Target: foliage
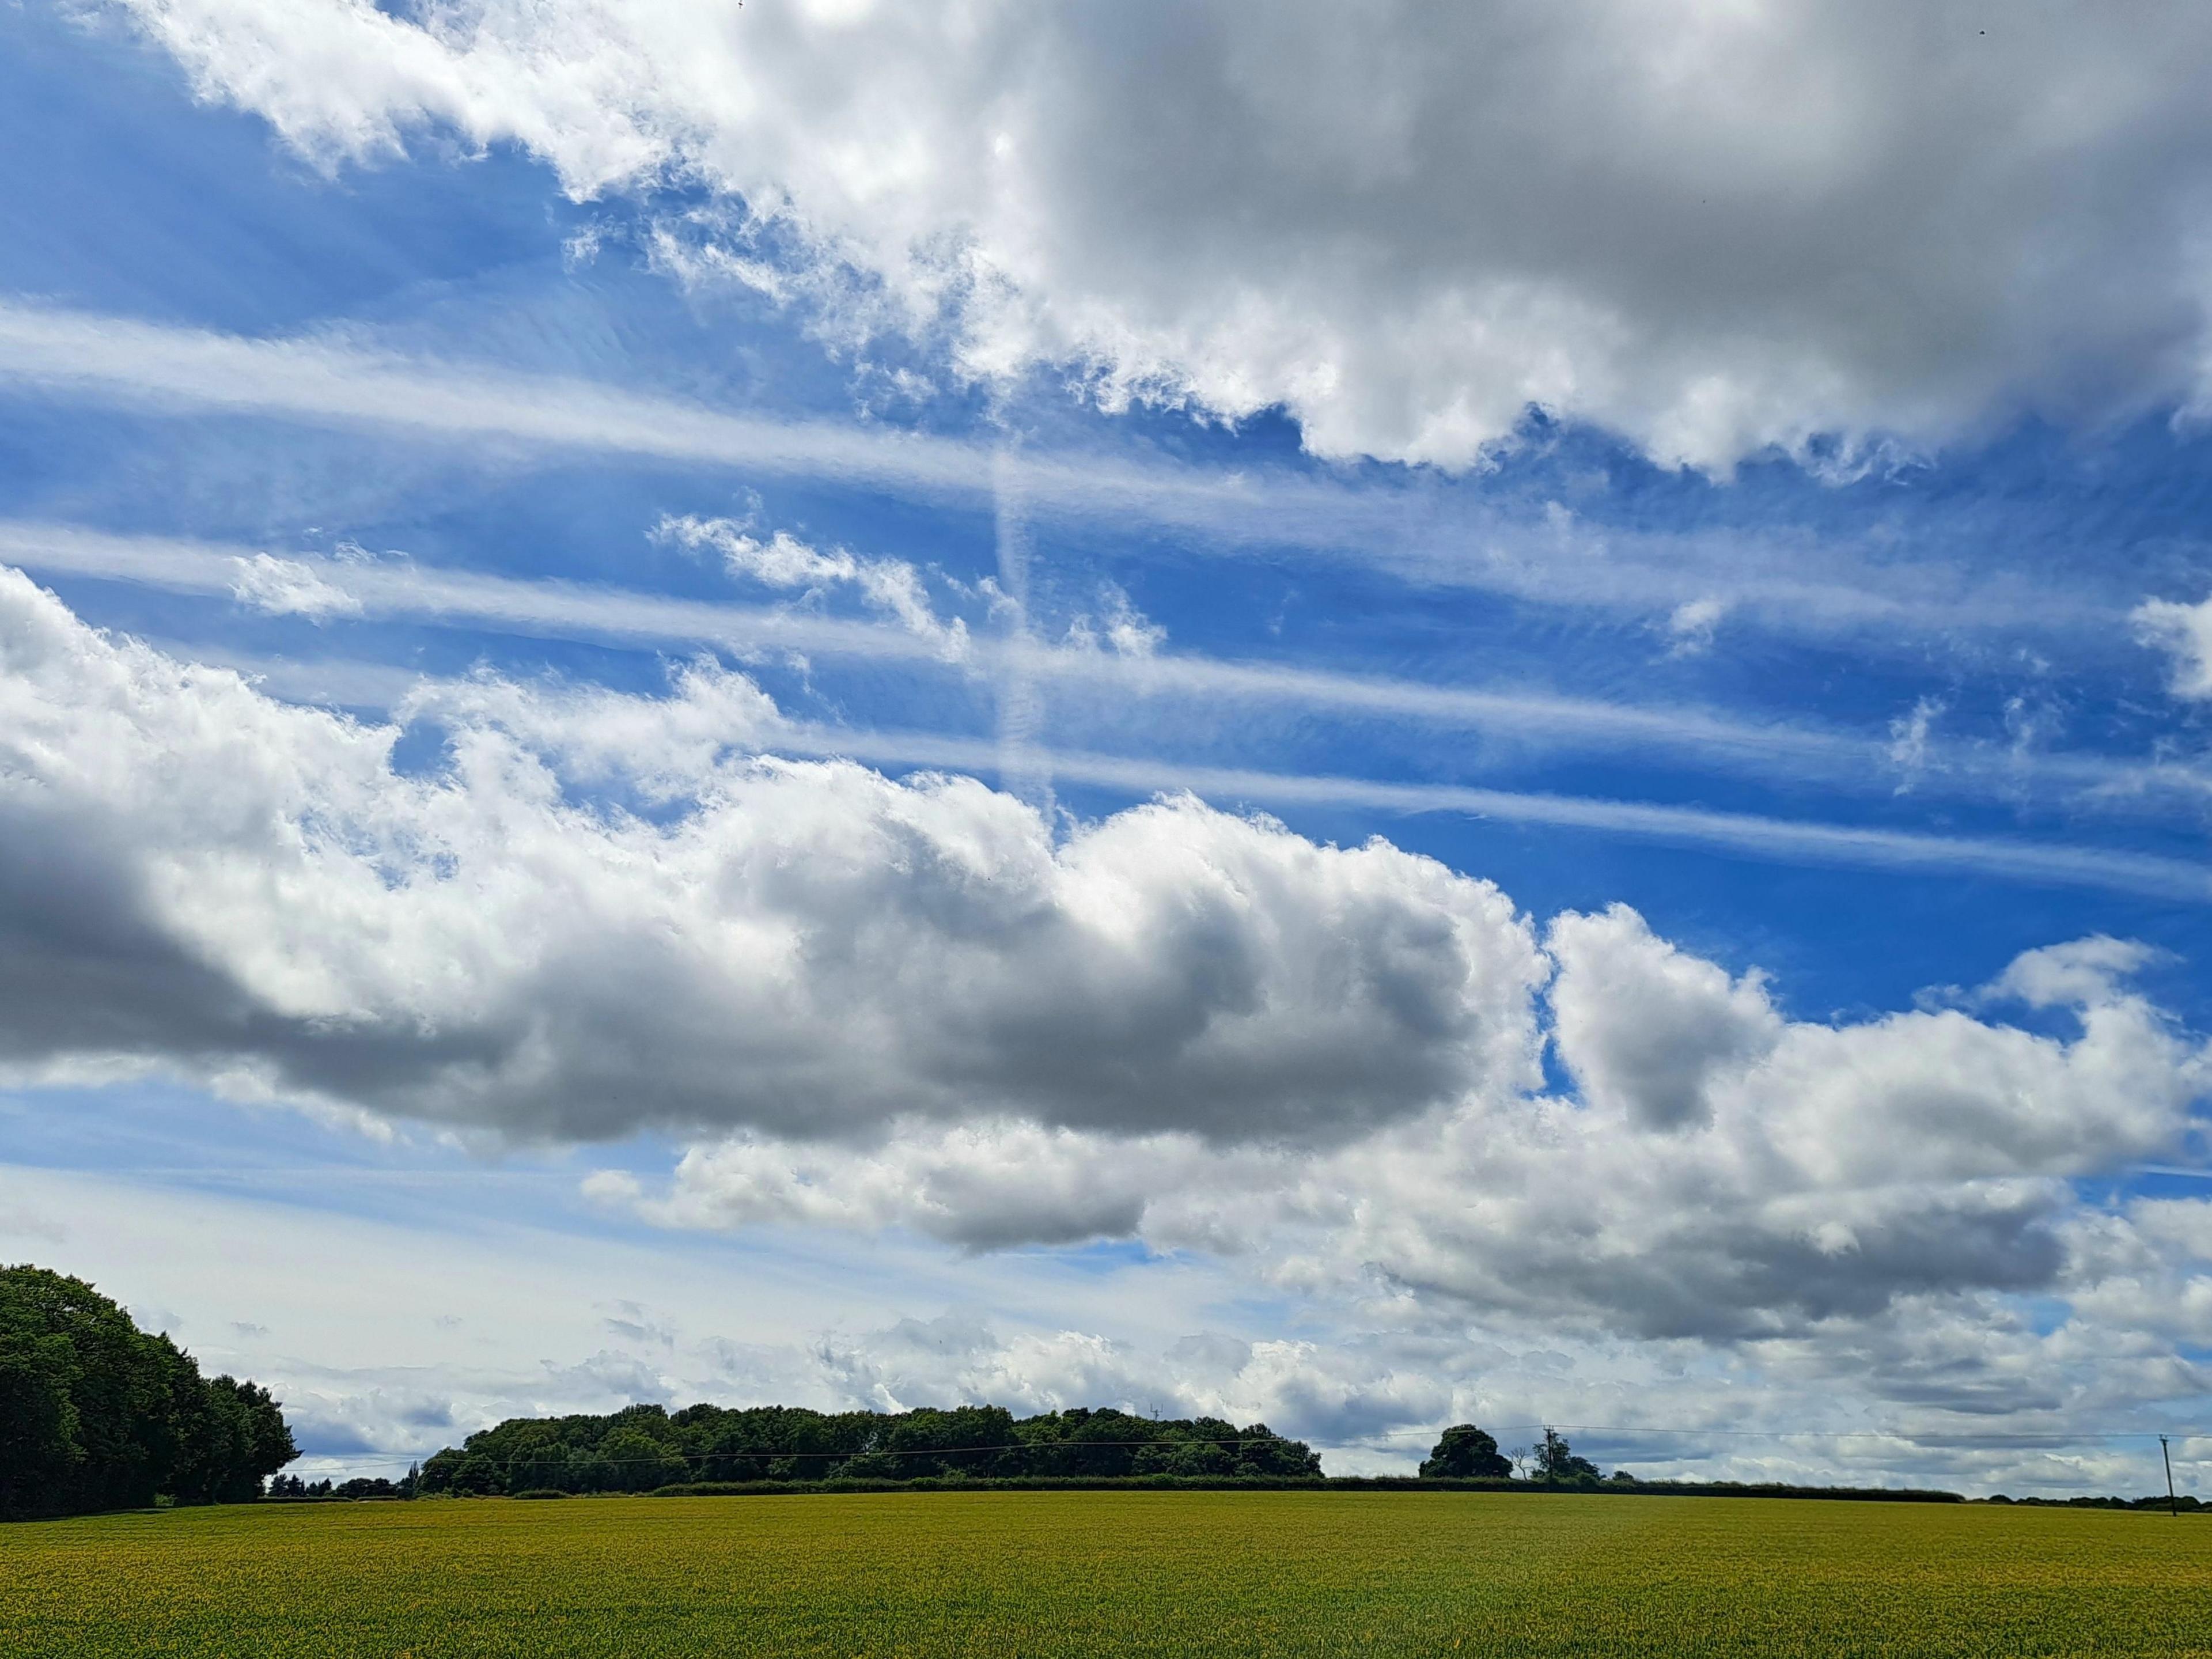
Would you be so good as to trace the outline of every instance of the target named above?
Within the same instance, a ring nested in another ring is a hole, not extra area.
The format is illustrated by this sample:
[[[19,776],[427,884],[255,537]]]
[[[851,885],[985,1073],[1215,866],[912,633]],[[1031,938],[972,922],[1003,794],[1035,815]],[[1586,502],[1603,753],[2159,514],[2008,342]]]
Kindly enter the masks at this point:
[[[1601,1479],[1601,1472],[1594,1462],[1573,1454],[1567,1441],[1547,1425],[1543,1431],[1542,1438],[1530,1451],[1534,1468],[1531,1477],[1550,1484],[1595,1482]]]
[[[195,1361],[166,1336],[143,1334],[123,1310],[83,1281],[27,1265],[0,1268],[0,1519],[149,1506],[160,1496],[182,1504],[236,1503],[260,1496],[262,1481],[297,1455],[279,1405],[264,1389],[224,1376],[204,1379]]]
[[[1420,1464],[1419,1473],[1421,1479],[1506,1479],[1513,1473],[1510,1461],[1499,1452],[1496,1438],[1470,1423],[1447,1427],[1428,1458]]]
[[[1159,1420],[1109,1410],[1073,1410],[1018,1419],[1002,1407],[974,1407],[887,1414],[866,1412],[827,1413],[784,1406],[730,1409],[700,1404],[671,1413],[658,1406],[641,1404],[610,1415],[511,1419],[427,1459],[420,1478],[423,1492],[484,1496],[545,1488],[573,1492],[644,1492],[672,1484],[1028,1477],[1120,1478],[1159,1475],[1242,1479],[1318,1478],[1320,1460],[1305,1444],[1274,1435],[1263,1423],[1239,1427],[1219,1419]]]
[[[275,1659],[498,1655],[659,1659],[702,1652],[792,1659],[1220,1656],[1222,1659],[1354,1655],[1710,1659],[1975,1659],[2002,1655],[2203,1656],[2212,1652],[2212,1523],[2203,1517],[1987,1505],[1711,1500],[1557,1491],[1521,1481],[1492,1492],[1412,1485],[1400,1492],[1008,1492],[694,1499],[265,1505],[107,1516],[20,1526],[0,1540],[0,1650],[14,1659],[113,1659],[145,1653],[228,1654]]]
[[[381,1477],[357,1477],[335,1482],[329,1477],[315,1482],[306,1482],[301,1476],[279,1476],[270,1483],[267,1495],[270,1498],[295,1500],[326,1498],[342,1500],[380,1499],[404,1499],[414,1496],[413,1476],[398,1482]]]

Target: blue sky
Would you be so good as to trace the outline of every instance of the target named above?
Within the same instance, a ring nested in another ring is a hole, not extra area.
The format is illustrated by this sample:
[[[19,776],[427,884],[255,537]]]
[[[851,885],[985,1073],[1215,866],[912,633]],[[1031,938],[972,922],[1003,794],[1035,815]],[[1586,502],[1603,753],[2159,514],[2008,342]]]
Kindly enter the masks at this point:
[[[277,1382],[321,1468],[403,1460],[507,1413],[665,1398],[1206,1408],[1313,1437],[1339,1469],[1398,1468],[1448,1421],[1583,1423],[1608,1465],[2035,1487],[2141,1486],[2142,1433],[2203,1431],[2212,1320],[2212,1180],[2203,1126],[2211,556],[2191,190],[2212,146],[2185,118],[2203,41],[2112,46],[2128,109],[2061,138],[1873,94],[1885,48],[1849,33],[1705,40],[1684,73],[1743,94],[1746,53],[1828,89],[1823,115],[1716,97],[1711,132],[1668,114],[1541,150],[1534,181],[1479,166],[1403,64],[1329,110],[1320,161],[1262,140],[1322,47],[1221,22],[1188,78],[1141,69],[1148,12],[1113,37],[994,16],[1006,55],[931,33],[932,88],[903,73],[928,22],[826,5],[677,24],[607,0],[532,32],[504,4],[427,25],[410,9],[145,4],[0,15],[0,557],[30,580],[6,595],[8,917],[20,975],[0,1116],[0,1249],[89,1275],[205,1357]],[[1462,64],[1485,42],[1413,10],[1376,24]],[[1975,94],[2014,111],[2007,75],[2067,76],[2059,27]],[[694,50],[763,65],[750,101],[684,72]],[[1534,40],[1529,81],[1571,102],[1575,47]],[[1791,173],[1856,239],[1831,245],[1784,206]],[[2017,211],[1952,214],[1922,171]],[[1734,120],[1775,160],[1729,170]],[[1510,149],[1560,111],[1504,112]],[[1674,218],[1618,232],[1636,190]]]

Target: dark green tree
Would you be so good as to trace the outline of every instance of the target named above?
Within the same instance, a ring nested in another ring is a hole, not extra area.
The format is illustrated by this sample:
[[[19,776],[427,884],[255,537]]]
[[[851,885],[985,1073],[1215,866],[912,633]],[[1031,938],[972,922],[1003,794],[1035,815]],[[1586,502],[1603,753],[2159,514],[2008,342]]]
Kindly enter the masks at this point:
[[[1589,1460],[1573,1454],[1567,1441],[1547,1425],[1543,1431],[1543,1438],[1533,1449],[1534,1477],[1550,1484],[1594,1482],[1601,1477],[1597,1466]]]
[[[1495,1438],[1473,1424],[1459,1424],[1445,1429],[1429,1457],[1419,1466],[1420,1479],[1506,1479],[1512,1474],[1511,1464],[1500,1452]]]
[[[263,1480],[297,1455],[276,1402],[264,1389],[227,1377],[204,1381],[196,1364],[165,1336],[142,1333],[122,1309],[82,1280],[24,1264],[0,1269],[0,1516],[69,1514],[149,1505],[161,1494],[185,1503],[245,1501],[260,1496]]]
[[[78,1374],[73,1351],[65,1337],[42,1331],[0,1299],[0,1516],[38,1512],[46,1497],[75,1488],[86,1462],[79,1417],[71,1393]]]
[[[731,1409],[701,1403],[669,1413],[656,1405],[633,1406],[612,1415],[509,1419],[425,1461],[414,1488],[426,1494],[641,1490],[685,1481],[816,1481],[842,1477],[902,1481],[961,1476],[1109,1478],[1161,1474],[1237,1479],[1310,1479],[1319,1474],[1319,1457],[1302,1443],[1273,1434],[1261,1423],[1241,1428],[1218,1419],[1160,1420],[1111,1410],[1076,1409],[1018,1420],[1001,1407],[972,1406],[888,1414],[770,1407]]]

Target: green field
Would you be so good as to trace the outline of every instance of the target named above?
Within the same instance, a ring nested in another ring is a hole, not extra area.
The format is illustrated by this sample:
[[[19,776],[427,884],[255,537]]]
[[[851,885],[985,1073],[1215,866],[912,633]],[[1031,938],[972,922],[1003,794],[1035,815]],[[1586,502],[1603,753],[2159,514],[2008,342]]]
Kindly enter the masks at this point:
[[[1426,1654],[1484,1655],[2212,1655],[2212,1521],[2151,1514],[1807,1501],[1463,1494],[1160,1492],[992,1492],[720,1498],[427,1501],[407,1504],[268,1505],[112,1516],[0,1528],[0,1651],[11,1655],[751,1655]]]

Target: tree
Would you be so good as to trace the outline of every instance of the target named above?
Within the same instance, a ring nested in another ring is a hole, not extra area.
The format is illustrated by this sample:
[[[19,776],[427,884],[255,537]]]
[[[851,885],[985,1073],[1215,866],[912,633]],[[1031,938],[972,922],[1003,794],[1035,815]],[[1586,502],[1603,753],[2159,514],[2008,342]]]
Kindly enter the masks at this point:
[[[1506,1479],[1512,1474],[1512,1464],[1500,1453],[1495,1438],[1473,1424],[1462,1424],[1446,1428],[1429,1458],[1420,1464],[1419,1473],[1420,1479]]]
[[[1537,1477],[1547,1483],[1595,1481],[1601,1477],[1597,1466],[1589,1460],[1572,1454],[1568,1442],[1547,1425],[1541,1440],[1533,1450]]]
[[[0,1516],[38,1512],[42,1495],[59,1492],[75,1484],[85,1459],[71,1389],[77,1374],[73,1352],[64,1336],[41,1333],[21,1319],[8,1318],[9,1310],[0,1304]]]
[[[298,1449],[277,1401],[265,1388],[221,1374],[206,1385],[211,1411],[226,1421],[227,1461],[216,1475],[212,1502],[242,1502],[260,1495],[263,1482],[299,1456]]]
[[[228,1377],[204,1380],[195,1362],[165,1336],[141,1333],[125,1311],[84,1281],[26,1264],[0,1269],[0,1517],[79,1513],[150,1505],[160,1494],[186,1503],[246,1501],[260,1496],[263,1480],[297,1455],[277,1402],[263,1389]]]
[[[613,1430],[600,1443],[598,1455],[609,1469],[608,1484],[611,1490],[638,1492],[685,1480],[689,1471],[684,1457],[640,1425],[632,1421]]]
[[[1316,1478],[1321,1460],[1306,1444],[1273,1433],[1263,1423],[1241,1427],[1214,1418],[1170,1420],[1079,1408],[1018,1420],[1003,1407],[972,1406],[888,1414],[775,1407],[728,1408],[701,1403],[669,1413],[658,1405],[637,1405],[611,1415],[511,1419],[470,1435],[460,1448],[441,1450],[422,1464],[414,1489],[424,1493],[508,1493],[539,1488],[567,1491],[640,1490],[682,1481],[823,1480],[844,1477],[906,1481],[920,1479],[1065,1476],[1116,1478],[1154,1474],[1259,1480]]]

